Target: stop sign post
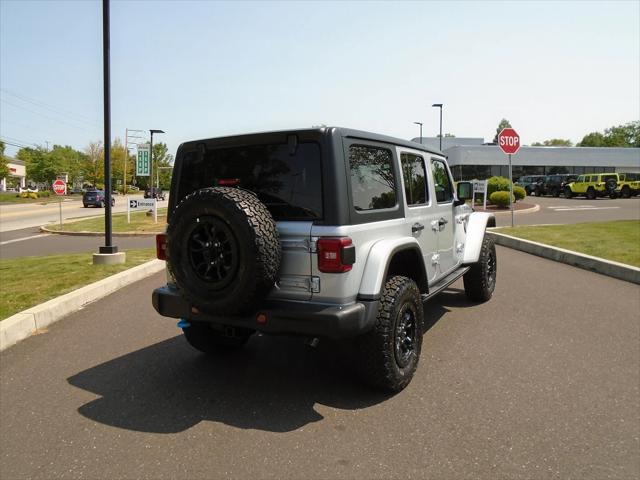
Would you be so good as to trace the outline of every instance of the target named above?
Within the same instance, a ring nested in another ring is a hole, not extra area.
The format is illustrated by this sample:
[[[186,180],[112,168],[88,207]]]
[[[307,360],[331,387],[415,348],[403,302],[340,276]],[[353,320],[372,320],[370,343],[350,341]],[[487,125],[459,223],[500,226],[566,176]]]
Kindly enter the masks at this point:
[[[54,191],[58,196],[62,197],[66,192],[66,184],[62,179],[58,179],[53,182],[52,187]],[[60,228],[62,231],[62,198],[60,198],[59,207],[59,214]]]
[[[509,169],[510,191],[510,195],[511,225],[513,228],[514,224],[514,212],[512,200],[513,198],[513,185],[512,166],[511,155],[517,153],[520,147],[520,138],[518,133],[512,128],[504,128],[498,135],[498,144],[500,148],[509,158]]]

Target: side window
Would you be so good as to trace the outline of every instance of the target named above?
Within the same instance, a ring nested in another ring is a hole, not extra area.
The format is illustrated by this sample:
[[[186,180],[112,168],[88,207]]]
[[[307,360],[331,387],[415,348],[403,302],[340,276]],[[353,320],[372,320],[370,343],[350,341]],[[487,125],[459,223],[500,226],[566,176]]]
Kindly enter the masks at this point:
[[[359,211],[382,209],[394,207],[396,203],[395,179],[393,169],[393,158],[390,150],[377,147],[361,145],[350,145],[349,150],[349,160],[351,175],[351,186],[354,208]]]
[[[446,203],[453,200],[453,193],[452,184],[445,165],[443,161],[435,159],[432,159],[432,171],[434,184],[434,188],[436,193],[436,201],[439,203]]]
[[[576,181],[577,182],[581,183],[584,182],[584,176],[579,176]]]
[[[402,171],[404,179],[404,187],[407,203],[407,205],[417,205],[426,204],[428,200],[425,165],[422,157],[408,153],[401,153],[401,159]]]

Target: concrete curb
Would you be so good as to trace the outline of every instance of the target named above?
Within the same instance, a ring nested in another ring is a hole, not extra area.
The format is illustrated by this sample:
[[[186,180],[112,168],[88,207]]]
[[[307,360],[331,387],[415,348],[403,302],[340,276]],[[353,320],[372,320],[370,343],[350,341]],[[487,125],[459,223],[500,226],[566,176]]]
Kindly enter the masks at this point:
[[[25,310],[6,319],[0,321],[0,351],[4,350],[75,311],[87,304],[102,298],[130,284],[161,271],[165,267],[165,262],[156,259],[129,269],[83,287],[74,291]]]
[[[518,210],[514,210],[514,214],[517,215],[523,213],[534,213],[540,210],[540,204],[534,204],[534,206],[526,209]],[[486,213],[493,213],[498,215],[503,214],[510,214],[512,210],[490,210],[476,209],[475,211]]]
[[[61,231],[51,230],[44,226],[39,226],[40,231],[52,234],[60,235],[77,236],[105,236],[104,232],[99,232],[83,231],[79,232]],[[116,232],[112,233],[112,237],[120,237],[143,236],[154,236],[162,232]]]
[[[515,237],[496,232],[487,231],[488,235],[493,238],[496,244],[574,266],[608,276],[640,285],[640,268],[587,255],[572,251],[550,246],[527,240],[520,239]]]

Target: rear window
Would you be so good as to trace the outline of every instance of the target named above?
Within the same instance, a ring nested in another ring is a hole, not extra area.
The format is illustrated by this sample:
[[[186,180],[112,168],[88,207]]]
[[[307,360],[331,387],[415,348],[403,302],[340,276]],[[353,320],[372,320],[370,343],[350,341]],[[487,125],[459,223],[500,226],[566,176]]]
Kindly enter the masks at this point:
[[[178,194],[178,201],[198,189],[223,185],[232,185],[254,192],[265,205],[276,220],[308,220],[321,219],[323,215],[322,204],[321,163],[320,145],[311,142],[298,144],[294,153],[288,144],[256,145],[230,148],[210,149],[201,156],[194,152],[187,153],[183,160],[180,175],[180,183]]]
[[[602,182],[606,182],[611,179],[618,181],[617,175],[610,174],[608,175],[603,175],[601,176],[601,180]]]

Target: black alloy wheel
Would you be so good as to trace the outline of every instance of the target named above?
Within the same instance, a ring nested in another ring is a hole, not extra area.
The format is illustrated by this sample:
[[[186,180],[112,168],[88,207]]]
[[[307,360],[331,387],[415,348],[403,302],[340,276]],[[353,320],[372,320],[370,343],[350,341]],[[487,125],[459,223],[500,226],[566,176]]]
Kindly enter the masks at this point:
[[[412,355],[415,355],[416,327],[416,315],[411,304],[405,304],[399,314],[397,319],[397,323],[395,331],[395,356],[397,364],[403,369],[410,363]]]
[[[565,198],[570,199],[574,196],[573,195],[571,188],[570,190],[570,187],[565,187],[564,192],[564,194]]]
[[[203,216],[198,218],[196,224],[188,238],[188,253],[191,266],[198,277],[209,284],[210,288],[215,290],[223,288],[235,277],[239,263],[239,253],[237,240],[227,224],[217,217],[211,216]]]
[[[586,193],[586,198],[592,200],[596,198],[596,193],[594,188],[593,187],[589,187]]]

